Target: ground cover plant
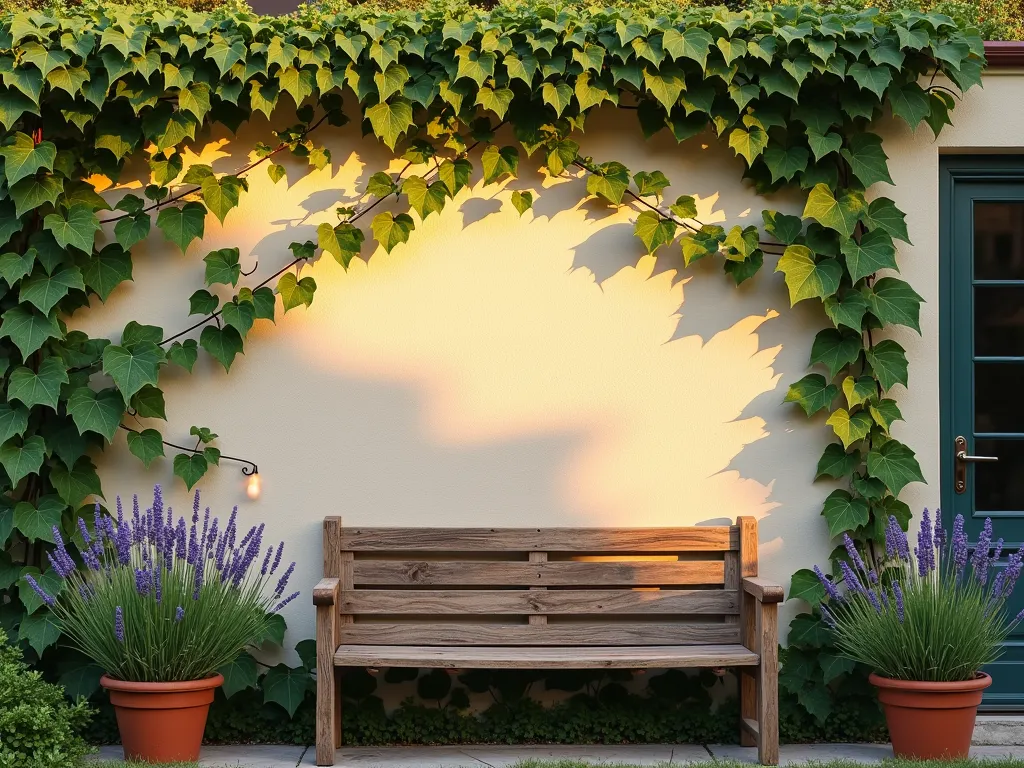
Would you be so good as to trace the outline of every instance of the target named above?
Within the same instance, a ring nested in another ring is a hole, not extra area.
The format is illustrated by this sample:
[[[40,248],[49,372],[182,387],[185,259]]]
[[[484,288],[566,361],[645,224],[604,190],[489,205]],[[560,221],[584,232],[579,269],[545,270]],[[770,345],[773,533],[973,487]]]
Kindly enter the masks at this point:
[[[191,371],[201,353],[229,371],[245,348],[251,328],[314,301],[317,283],[302,269],[315,259],[334,258],[342,269],[379,246],[388,252],[415,237],[419,222],[451,203],[475,178],[493,184],[517,175],[525,152],[551,176],[576,175],[586,195],[609,207],[633,207],[638,249],[679,260],[715,259],[736,285],[755,278],[767,261],[783,276],[792,303],[811,301],[822,310],[806,376],[792,384],[785,399],[823,422],[835,438],[809,475],[842,482],[823,502],[821,535],[881,543],[890,516],[906,527],[911,512],[898,494],[923,476],[913,452],[891,428],[903,418],[892,392],[910,381],[905,349],[882,332],[898,324],[919,332],[920,295],[896,274],[898,243],[910,240],[904,215],[893,200],[867,188],[892,181],[874,121],[893,118],[937,134],[949,121],[960,94],[980,82],[985,48],[976,28],[942,13],[785,5],[751,12],[698,6],[593,8],[542,3],[477,8],[433,5],[414,12],[308,7],[288,18],[260,18],[228,7],[206,15],[167,6],[143,9],[89,2],[73,8],[0,16],[0,154],[4,164],[0,194],[0,356],[6,400],[0,407],[0,583],[3,621],[39,666],[56,671],[72,694],[93,694],[97,679],[62,648],[60,618],[33,587],[60,582],[49,558],[61,538],[82,537],[74,521],[104,495],[94,458],[120,434],[145,468],[165,460],[190,489],[223,459],[211,428],[193,425],[194,449],[161,432],[167,414],[159,377],[171,367]],[[180,302],[198,320],[169,330],[133,321],[107,339],[68,329],[68,318],[98,302],[118,302],[133,274],[133,247],[152,234],[184,252],[205,234],[208,214],[223,222],[244,197],[251,172],[288,184],[277,157],[286,151],[319,169],[333,161],[318,137],[353,119],[407,162],[401,172],[368,169],[359,201],[333,210],[338,219],[252,273],[243,273],[240,249],[228,246],[204,255],[205,281]],[[725,228],[699,221],[693,197],[663,198],[672,181],[656,168],[630,169],[613,157],[584,157],[575,138],[595,111],[626,108],[638,118],[637,140],[661,133],[682,141],[715,138],[733,150],[737,173],[766,196],[787,187],[807,196],[802,217],[763,210],[762,224]],[[791,625],[781,685],[820,729],[852,710],[845,692],[859,687],[857,668],[832,648],[818,608],[825,592],[812,571],[795,573],[790,594],[809,606]],[[252,163],[224,175],[203,164],[184,169],[183,151],[215,124],[232,130],[255,116],[275,126],[275,143],[257,146]],[[245,654],[231,664],[227,694],[242,695],[262,681],[261,703],[295,715],[312,686],[311,666],[262,668]],[[115,180],[129,159],[145,152],[151,173],[145,188],[107,201],[86,181],[99,174]],[[510,201],[522,214],[533,205],[531,192],[515,190]]]

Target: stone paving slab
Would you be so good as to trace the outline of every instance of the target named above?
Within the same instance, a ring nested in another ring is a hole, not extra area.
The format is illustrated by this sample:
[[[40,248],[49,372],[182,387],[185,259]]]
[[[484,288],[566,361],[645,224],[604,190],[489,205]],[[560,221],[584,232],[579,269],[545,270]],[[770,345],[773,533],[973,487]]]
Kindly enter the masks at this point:
[[[509,768],[521,760],[577,760],[610,767],[619,764],[654,766],[682,765],[715,759],[757,764],[757,749],[730,745],[647,745],[621,746],[590,745],[582,746],[517,746],[481,745],[477,746],[347,748],[337,751],[336,762],[337,768]],[[290,768],[315,766],[315,751],[312,747],[288,746],[239,745],[204,747],[200,765],[204,768]],[[811,744],[807,745],[781,745],[780,765],[796,765],[833,760],[842,760],[869,765],[877,764],[893,755],[889,744]],[[1024,746],[975,746],[970,754],[976,758],[1024,758]],[[102,747],[97,757],[116,760],[122,757],[121,747]]]

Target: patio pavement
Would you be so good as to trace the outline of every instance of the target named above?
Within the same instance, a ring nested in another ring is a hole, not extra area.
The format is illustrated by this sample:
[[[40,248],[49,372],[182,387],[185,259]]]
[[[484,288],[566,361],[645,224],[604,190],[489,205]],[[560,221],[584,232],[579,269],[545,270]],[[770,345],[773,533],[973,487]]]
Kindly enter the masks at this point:
[[[457,747],[416,747],[346,748],[339,751],[335,764],[341,768],[506,768],[522,760],[580,760],[600,765],[623,763],[646,765],[684,764],[714,759],[733,760],[756,764],[756,749],[730,745],[547,746],[517,746],[484,745]],[[296,768],[300,766],[315,766],[315,751],[310,747],[240,745],[205,747],[200,765],[211,768]],[[873,744],[815,744],[811,745],[782,745],[780,752],[780,764],[787,765],[829,760],[842,759],[868,764],[878,763],[892,755],[889,745]],[[1024,760],[1024,746],[977,746],[972,749],[972,757],[985,758],[1015,757]],[[108,759],[120,759],[120,747],[102,747],[99,756]]]

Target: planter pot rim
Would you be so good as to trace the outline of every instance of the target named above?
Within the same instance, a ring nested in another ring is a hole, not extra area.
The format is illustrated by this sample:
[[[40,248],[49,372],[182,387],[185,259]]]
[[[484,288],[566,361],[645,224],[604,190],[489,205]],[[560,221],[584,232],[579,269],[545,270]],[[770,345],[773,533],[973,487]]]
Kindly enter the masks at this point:
[[[107,675],[101,677],[100,683],[103,688],[116,691],[148,693],[171,693],[196,691],[220,687],[224,682],[223,676],[218,673],[210,677],[198,680],[189,681],[157,682],[124,681],[115,679]]]
[[[894,689],[906,691],[934,692],[939,693],[947,692],[949,693],[982,690],[990,686],[992,682],[991,675],[979,671],[973,679],[962,681],[944,681],[940,682],[902,680],[885,677],[872,672],[869,676],[869,682],[879,688]]]

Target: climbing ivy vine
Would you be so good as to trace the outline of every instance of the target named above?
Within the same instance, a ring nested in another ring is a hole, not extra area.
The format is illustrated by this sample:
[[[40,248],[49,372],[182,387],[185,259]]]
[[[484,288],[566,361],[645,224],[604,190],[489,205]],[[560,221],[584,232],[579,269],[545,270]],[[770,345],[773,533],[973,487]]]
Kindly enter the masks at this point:
[[[0,364],[5,400],[0,406],[0,619],[40,656],[59,639],[60,626],[21,580],[32,571],[52,594],[61,583],[47,574],[45,552],[56,528],[71,536],[78,508],[103,494],[93,457],[125,430],[129,449],[146,467],[168,454],[158,423],[167,417],[159,377],[171,366],[191,371],[201,353],[230,369],[254,325],[313,301],[317,285],[302,269],[326,253],[344,268],[375,239],[387,252],[412,238],[419,222],[448,205],[477,173],[489,184],[517,175],[522,155],[538,155],[548,174],[585,176],[586,193],[610,205],[637,207],[636,234],[648,252],[667,252],[688,266],[699,258],[721,258],[727,275],[738,284],[752,278],[772,253],[793,302],[820,301],[824,328],[814,337],[809,374],[791,386],[786,398],[812,417],[824,411],[834,436],[814,474],[841,485],[824,500],[822,533],[877,543],[889,514],[907,524],[911,510],[897,496],[908,483],[924,480],[913,452],[889,432],[902,415],[891,391],[909,382],[906,352],[884,332],[895,324],[918,330],[920,296],[897,276],[897,243],[910,241],[904,216],[891,199],[864,191],[878,182],[892,183],[880,137],[869,128],[889,112],[917,130],[923,121],[936,135],[948,121],[958,94],[979,83],[984,61],[980,36],[937,13],[826,13],[792,6],[756,13],[694,7],[654,19],[626,9],[587,10],[543,2],[484,11],[371,12],[356,6],[338,15],[309,9],[276,19],[226,10],[207,15],[165,9],[149,12],[91,3],[58,14],[22,13],[0,17],[0,317]],[[287,183],[278,157],[287,152],[321,169],[332,161],[319,136],[353,119],[407,161],[401,173],[374,172],[357,204],[337,209],[338,224],[320,224],[316,240],[292,244],[285,266],[269,275],[243,272],[238,247],[205,254],[205,284],[186,299],[196,322],[182,331],[130,322],[116,338],[94,338],[67,326],[70,315],[118,298],[119,286],[133,278],[133,247],[157,231],[182,252],[203,238],[210,215],[222,222],[243,199],[252,173],[267,173],[275,183]],[[594,109],[633,109],[646,138],[667,130],[679,143],[710,131],[733,149],[743,174],[762,194],[793,186],[807,192],[802,218],[766,209],[762,226],[724,228],[699,221],[693,197],[662,198],[671,181],[657,169],[629,169],[615,159],[584,157],[575,138]],[[828,717],[833,684],[853,667],[830,651],[816,608],[823,596],[808,572],[795,573],[790,594],[810,604],[791,626],[782,684],[817,718]],[[279,125],[275,145],[256,145],[254,162],[230,175],[184,161],[181,149],[214,123],[234,131],[257,111]],[[209,428],[195,426],[195,449],[175,449],[173,469],[191,489],[221,457]],[[125,194],[111,206],[88,181],[97,174],[117,180],[128,159],[147,155],[150,176],[140,195]],[[511,200],[521,214],[533,205],[530,192],[515,191]],[[373,211],[392,197],[405,202],[410,212]]]

